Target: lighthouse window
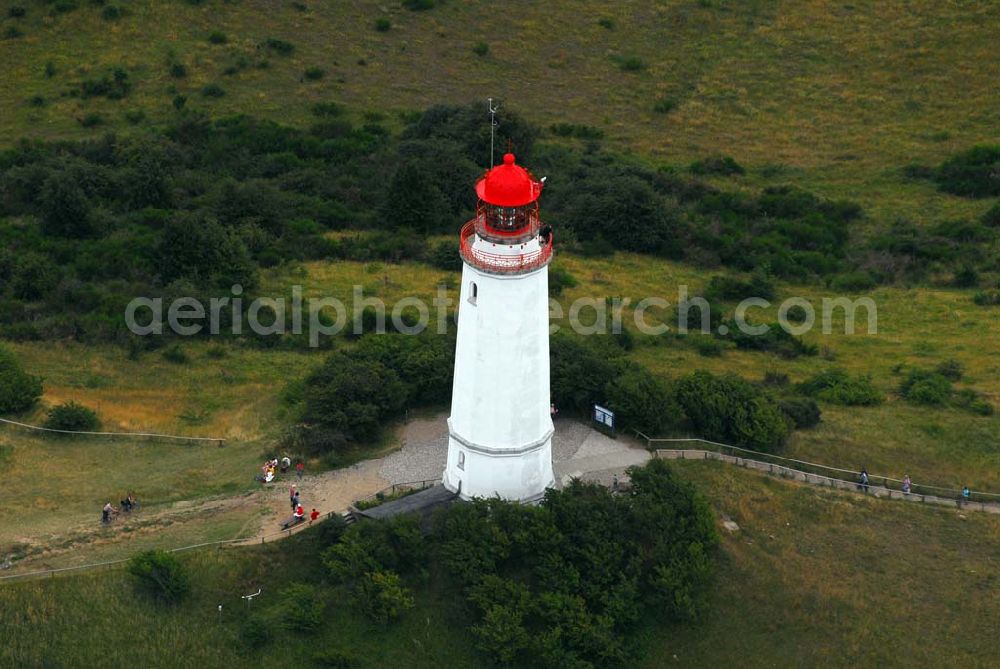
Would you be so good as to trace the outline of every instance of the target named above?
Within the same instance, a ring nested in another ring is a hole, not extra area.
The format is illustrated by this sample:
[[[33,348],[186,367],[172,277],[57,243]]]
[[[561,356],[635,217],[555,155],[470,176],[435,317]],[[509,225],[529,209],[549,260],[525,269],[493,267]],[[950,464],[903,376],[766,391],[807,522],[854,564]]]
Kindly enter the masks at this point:
[[[464,471],[465,459],[465,453],[460,451],[458,455],[458,463],[457,465],[459,469]]]
[[[477,301],[478,293],[478,288],[476,282],[471,282],[468,300],[471,305],[476,305]]]

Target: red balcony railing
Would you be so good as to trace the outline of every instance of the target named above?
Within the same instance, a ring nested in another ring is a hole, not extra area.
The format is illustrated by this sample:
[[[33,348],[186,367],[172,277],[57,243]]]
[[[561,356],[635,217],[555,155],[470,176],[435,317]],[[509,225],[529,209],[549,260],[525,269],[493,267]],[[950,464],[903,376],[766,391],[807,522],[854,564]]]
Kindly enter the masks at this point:
[[[537,250],[514,254],[504,254],[487,252],[474,246],[476,239],[476,218],[462,228],[460,239],[460,253],[464,260],[471,265],[489,273],[502,274],[513,274],[531,271],[545,265],[552,259],[552,240],[551,235],[547,242]]]

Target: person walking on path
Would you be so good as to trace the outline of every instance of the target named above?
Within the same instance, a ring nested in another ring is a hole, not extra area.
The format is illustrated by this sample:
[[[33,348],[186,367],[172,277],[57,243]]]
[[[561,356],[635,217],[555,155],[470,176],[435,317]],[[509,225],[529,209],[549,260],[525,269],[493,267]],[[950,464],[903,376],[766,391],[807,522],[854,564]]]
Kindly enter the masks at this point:
[[[859,479],[859,483],[858,487],[866,493],[869,491],[869,477],[865,467],[863,468],[860,475]]]
[[[907,494],[911,492],[912,486],[911,480],[908,474],[904,476],[902,484],[902,492]]]
[[[964,486],[962,490],[962,495],[963,501],[969,501],[971,497],[971,492],[968,486]]]
[[[295,469],[296,469],[297,478],[301,481],[303,477],[304,473],[304,464],[301,460],[297,462]]]
[[[313,508],[310,514],[310,524],[314,523],[318,518],[320,514],[317,509]]]
[[[299,492],[296,490],[293,496],[290,501],[291,503],[291,507],[294,511],[300,504],[300,499]]]

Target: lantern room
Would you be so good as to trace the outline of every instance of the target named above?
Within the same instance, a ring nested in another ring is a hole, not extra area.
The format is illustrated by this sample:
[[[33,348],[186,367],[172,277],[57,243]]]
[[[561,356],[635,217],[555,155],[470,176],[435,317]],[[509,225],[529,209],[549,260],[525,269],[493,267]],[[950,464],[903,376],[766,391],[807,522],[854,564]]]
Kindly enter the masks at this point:
[[[512,153],[503,155],[503,164],[493,168],[475,185],[479,201],[477,207],[477,220],[481,222],[477,230],[482,238],[510,243],[527,239],[538,234],[539,222],[537,201],[543,187],[542,183],[534,178],[529,171],[517,164]]]
[[[460,243],[461,255],[471,265],[487,273],[507,274],[531,271],[548,263],[551,258],[551,229],[540,224],[538,201],[544,183],[537,179],[526,169],[517,164],[513,153],[503,155],[503,163],[489,170],[476,184],[478,199],[476,217],[463,228]]]

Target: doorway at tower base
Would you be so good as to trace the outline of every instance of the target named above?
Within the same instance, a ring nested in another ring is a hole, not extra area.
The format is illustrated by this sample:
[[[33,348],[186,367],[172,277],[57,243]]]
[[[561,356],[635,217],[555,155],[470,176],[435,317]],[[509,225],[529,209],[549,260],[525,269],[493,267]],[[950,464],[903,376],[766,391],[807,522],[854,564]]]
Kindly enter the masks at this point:
[[[552,464],[551,444],[552,434],[550,431],[539,443],[516,449],[500,449],[486,448],[467,443],[453,434],[449,436],[448,462],[444,472],[443,485],[463,499],[499,497],[510,501],[529,502],[539,500],[544,494],[546,489],[555,486]]]

